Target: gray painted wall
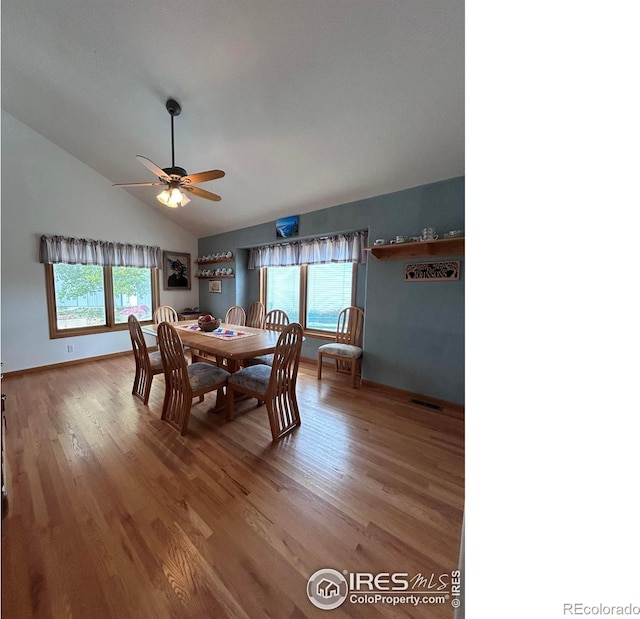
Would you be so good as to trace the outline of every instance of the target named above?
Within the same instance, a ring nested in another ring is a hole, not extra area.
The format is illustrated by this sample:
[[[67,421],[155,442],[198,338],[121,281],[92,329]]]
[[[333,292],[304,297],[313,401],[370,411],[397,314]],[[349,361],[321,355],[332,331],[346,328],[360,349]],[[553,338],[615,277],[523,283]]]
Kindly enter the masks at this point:
[[[369,256],[366,264],[358,268],[357,305],[365,309],[363,379],[459,404],[464,404],[464,303],[464,257],[460,257],[461,271],[460,281],[434,282],[404,282],[404,267],[410,260],[381,261]],[[444,181],[300,215],[299,238],[362,229],[368,230],[370,242],[377,238],[391,239],[398,234],[417,236],[425,226],[435,226],[440,236],[447,230],[464,228],[464,176]],[[207,280],[199,280],[200,308],[220,317],[234,304],[246,307],[259,297],[259,272],[247,270],[248,248],[275,242],[275,221],[198,240],[198,255],[229,251],[234,252],[236,279],[222,279],[222,293],[209,293]],[[307,337],[303,349],[303,357],[316,358],[317,347],[326,341]]]

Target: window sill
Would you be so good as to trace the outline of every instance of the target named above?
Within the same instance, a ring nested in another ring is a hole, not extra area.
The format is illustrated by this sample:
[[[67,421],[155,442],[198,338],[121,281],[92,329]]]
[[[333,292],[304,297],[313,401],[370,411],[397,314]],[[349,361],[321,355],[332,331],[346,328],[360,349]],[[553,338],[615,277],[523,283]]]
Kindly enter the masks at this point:
[[[71,329],[59,329],[54,333],[50,333],[50,339],[56,339],[106,333],[110,333],[128,330],[128,322],[120,323],[112,326],[100,325],[92,327],[79,327]],[[153,323],[152,319],[145,321],[141,321],[140,325],[148,325]]]
[[[336,341],[336,333],[334,332],[321,331],[312,329],[304,329],[304,336],[312,338],[326,340],[332,342]]]

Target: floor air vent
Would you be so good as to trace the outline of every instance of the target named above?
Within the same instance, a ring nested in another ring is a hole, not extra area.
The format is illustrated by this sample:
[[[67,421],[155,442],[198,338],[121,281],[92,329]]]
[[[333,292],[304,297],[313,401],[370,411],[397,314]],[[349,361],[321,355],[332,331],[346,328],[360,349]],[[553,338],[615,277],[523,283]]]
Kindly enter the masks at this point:
[[[442,407],[425,401],[416,399],[409,400],[413,403],[438,411],[443,411]]]

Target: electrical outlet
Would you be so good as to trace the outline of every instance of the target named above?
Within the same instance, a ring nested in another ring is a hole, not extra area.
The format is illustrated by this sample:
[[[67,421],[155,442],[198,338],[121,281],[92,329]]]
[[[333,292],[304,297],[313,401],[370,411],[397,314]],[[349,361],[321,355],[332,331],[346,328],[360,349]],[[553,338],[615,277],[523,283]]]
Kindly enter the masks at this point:
[[[74,345],[67,345],[67,352],[71,353],[74,352]]]

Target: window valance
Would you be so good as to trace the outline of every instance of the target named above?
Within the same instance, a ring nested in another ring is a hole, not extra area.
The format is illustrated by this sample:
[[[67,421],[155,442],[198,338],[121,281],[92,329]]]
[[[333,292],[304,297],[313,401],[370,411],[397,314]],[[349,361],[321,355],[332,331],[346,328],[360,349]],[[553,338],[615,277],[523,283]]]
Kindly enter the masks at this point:
[[[39,259],[41,263],[50,264],[58,263],[109,266],[156,268],[161,268],[161,251],[159,247],[143,245],[82,239],[53,235],[42,235],[40,243],[40,254]]]
[[[269,245],[256,248],[250,250],[248,269],[255,269],[263,267],[288,266],[342,262],[364,263],[366,255],[364,249],[366,245],[367,234],[364,230],[356,232],[316,238],[279,244]]]

